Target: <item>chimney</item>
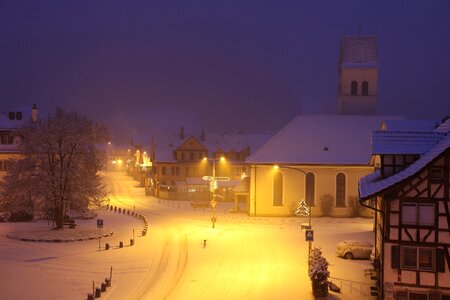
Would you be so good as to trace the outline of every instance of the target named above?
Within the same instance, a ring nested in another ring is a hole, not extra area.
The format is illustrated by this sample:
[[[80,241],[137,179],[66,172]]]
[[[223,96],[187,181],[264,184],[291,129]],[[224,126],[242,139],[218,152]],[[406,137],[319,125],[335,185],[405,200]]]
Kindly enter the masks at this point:
[[[37,122],[38,118],[38,112],[36,104],[34,104],[32,105],[31,120],[33,122]]]
[[[179,134],[180,139],[184,139],[185,137],[184,128],[185,127],[181,126]]]

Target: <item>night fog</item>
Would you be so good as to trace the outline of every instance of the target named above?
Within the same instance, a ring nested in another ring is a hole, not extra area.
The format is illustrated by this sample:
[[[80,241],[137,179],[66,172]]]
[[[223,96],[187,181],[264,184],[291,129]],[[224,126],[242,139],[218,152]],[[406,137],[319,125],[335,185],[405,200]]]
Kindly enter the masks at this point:
[[[283,126],[296,114],[336,114],[339,39],[341,35],[372,34],[377,36],[379,61],[378,114],[395,115],[424,119],[438,119],[450,113],[450,60],[446,59],[450,50],[450,4],[446,1],[411,1],[400,3],[385,1],[329,1],[311,2],[285,1],[136,1],[132,2],[108,1],[19,1],[1,1],[0,6],[0,97],[3,110],[19,105],[36,103],[42,113],[53,111],[56,106],[79,112],[110,127],[114,141],[129,143],[132,135],[145,134],[164,128],[178,129],[182,124],[189,132],[210,131],[242,131],[276,130]]]

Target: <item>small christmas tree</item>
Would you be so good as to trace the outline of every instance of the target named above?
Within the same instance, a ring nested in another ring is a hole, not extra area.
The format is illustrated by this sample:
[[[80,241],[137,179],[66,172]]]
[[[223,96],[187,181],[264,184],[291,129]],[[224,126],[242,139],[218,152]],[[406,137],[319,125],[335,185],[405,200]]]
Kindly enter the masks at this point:
[[[309,216],[309,209],[304,199],[299,203],[299,204],[295,212],[296,215],[299,216]]]
[[[328,266],[329,264],[326,259],[322,255],[322,251],[318,248],[313,248],[311,251],[308,262],[309,264],[309,269],[308,274],[312,282],[312,292],[315,297],[324,297],[328,295],[328,284],[329,286],[328,278],[330,274],[328,270]]]

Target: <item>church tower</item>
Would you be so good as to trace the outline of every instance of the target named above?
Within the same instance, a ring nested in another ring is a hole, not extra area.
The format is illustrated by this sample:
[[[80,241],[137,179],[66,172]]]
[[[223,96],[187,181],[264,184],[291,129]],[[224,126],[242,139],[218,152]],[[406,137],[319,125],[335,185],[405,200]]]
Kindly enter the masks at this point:
[[[338,112],[339,114],[348,115],[376,115],[378,75],[378,66],[377,41],[375,36],[365,35],[355,35],[353,36],[342,36],[340,40],[339,60]]]

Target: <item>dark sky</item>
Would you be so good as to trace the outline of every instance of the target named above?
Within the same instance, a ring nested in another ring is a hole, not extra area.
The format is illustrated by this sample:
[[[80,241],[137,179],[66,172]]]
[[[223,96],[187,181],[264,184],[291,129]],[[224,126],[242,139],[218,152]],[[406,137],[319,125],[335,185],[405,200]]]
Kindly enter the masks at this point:
[[[338,45],[340,35],[357,34],[358,24],[362,24],[362,33],[378,35],[380,69],[378,110],[380,114],[393,114],[416,118],[440,118],[450,113],[450,1],[437,1],[311,1],[214,0],[198,1],[185,0],[139,1],[36,1],[0,0],[0,104],[3,109],[18,104],[37,104],[41,110],[52,111],[57,105],[67,110],[75,110],[109,126],[116,140],[129,140],[131,134],[150,134],[157,124],[161,127],[184,125],[188,131],[203,129],[209,130],[246,131],[277,129],[286,124],[301,109],[302,113],[336,113]]]

